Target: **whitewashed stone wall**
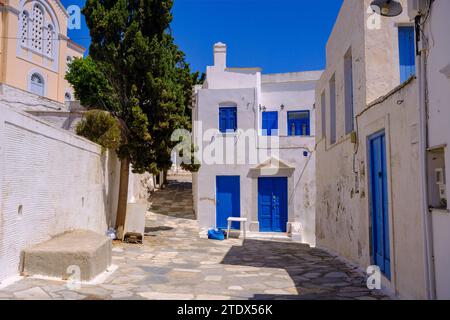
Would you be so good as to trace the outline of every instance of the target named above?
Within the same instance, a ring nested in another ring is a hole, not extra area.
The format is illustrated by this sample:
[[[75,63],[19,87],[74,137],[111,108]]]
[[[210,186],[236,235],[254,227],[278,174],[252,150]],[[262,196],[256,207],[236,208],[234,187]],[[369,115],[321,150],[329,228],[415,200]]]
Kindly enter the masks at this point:
[[[374,262],[371,255],[370,191],[368,177],[367,138],[380,130],[385,129],[388,173],[390,242],[391,248],[391,280],[383,277],[382,286],[402,298],[422,299],[426,297],[424,264],[424,240],[421,213],[418,147],[419,137],[419,121],[417,81],[413,81],[404,87],[400,87],[398,44],[398,26],[410,23],[406,13],[406,1],[400,0],[405,9],[402,15],[394,18],[380,18],[380,29],[369,29],[367,25],[373,15],[367,9],[371,0],[345,0],[327,45],[327,68],[316,87],[316,126],[318,130],[316,161],[316,184],[317,188],[316,227],[317,246],[329,249],[357,264],[364,270]],[[344,58],[350,47],[352,49],[353,63],[353,91],[355,122],[355,132],[345,133],[345,89]],[[334,75],[336,83],[336,143],[331,143],[330,83]],[[325,93],[325,132],[322,131],[322,93]],[[351,141],[356,133],[357,145]]]
[[[102,154],[99,146],[82,138],[63,130],[58,129],[28,114],[16,111],[0,102],[0,173],[1,177],[0,190],[1,200],[0,223],[0,282],[7,278],[18,274],[21,251],[28,246],[44,241],[57,234],[74,229],[86,229],[104,234],[109,226],[113,226],[116,211],[120,166],[114,152]]]

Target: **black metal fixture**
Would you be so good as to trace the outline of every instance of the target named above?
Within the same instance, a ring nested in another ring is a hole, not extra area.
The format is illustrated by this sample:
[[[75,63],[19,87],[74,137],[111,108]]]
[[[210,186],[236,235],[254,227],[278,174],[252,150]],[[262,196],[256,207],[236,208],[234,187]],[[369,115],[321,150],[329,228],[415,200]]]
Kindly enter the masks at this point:
[[[284,110],[285,107],[284,104],[281,104],[280,109],[283,110]]]
[[[374,0],[370,5],[370,6],[374,12],[378,13],[382,16],[389,17],[394,17],[400,15],[403,11],[402,5],[398,2],[394,0]]]

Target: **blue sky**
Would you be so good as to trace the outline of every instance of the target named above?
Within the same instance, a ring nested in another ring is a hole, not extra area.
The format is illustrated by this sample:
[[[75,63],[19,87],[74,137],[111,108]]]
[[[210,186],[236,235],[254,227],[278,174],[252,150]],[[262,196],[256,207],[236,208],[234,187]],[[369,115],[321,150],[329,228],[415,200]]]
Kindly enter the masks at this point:
[[[325,65],[325,45],[343,0],[237,0],[175,0],[173,11],[174,18],[171,27],[176,42],[185,53],[193,71],[205,71],[207,65],[211,65],[213,60],[212,53],[212,47],[215,42],[221,41],[228,44],[228,66],[235,67],[262,67],[264,73],[271,73],[323,69]],[[69,31],[69,37],[84,46],[89,47],[89,33],[83,21],[81,30]],[[83,5],[85,0],[61,0],[65,6],[73,4]]]

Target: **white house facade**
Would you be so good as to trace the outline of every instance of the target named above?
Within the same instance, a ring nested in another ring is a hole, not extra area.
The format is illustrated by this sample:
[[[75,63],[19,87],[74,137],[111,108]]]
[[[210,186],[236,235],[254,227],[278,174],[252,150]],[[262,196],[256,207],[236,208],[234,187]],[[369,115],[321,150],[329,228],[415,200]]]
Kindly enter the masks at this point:
[[[315,140],[314,103],[316,82],[323,72],[317,71],[263,75],[260,68],[227,68],[226,63],[226,44],[219,43],[214,46],[214,66],[208,67],[205,84],[196,88],[193,110],[193,130],[194,142],[198,148],[197,157],[201,164],[200,170],[193,176],[194,209],[204,235],[209,228],[227,228],[227,217],[232,216],[246,218],[247,222],[241,226],[237,222],[232,228],[246,228],[247,236],[262,236],[266,235],[286,237],[290,236],[297,241],[315,245]]]

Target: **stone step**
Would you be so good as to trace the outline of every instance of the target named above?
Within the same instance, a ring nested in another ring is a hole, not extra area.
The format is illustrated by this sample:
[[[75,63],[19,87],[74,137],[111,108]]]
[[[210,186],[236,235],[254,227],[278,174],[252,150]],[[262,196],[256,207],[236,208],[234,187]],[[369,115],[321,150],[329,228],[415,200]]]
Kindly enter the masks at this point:
[[[43,276],[60,278],[65,280],[69,278],[74,279],[71,275],[75,270],[80,270],[80,275],[79,280],[83,281],[87,281],[91,280],[103,272],[111,265],[112,245],[111,239],[106,236],[91,231],[83,230],[76,230],[56,236],[49,240],[26,249],[22,253],[21,261],[22,275],[27,276]]]

